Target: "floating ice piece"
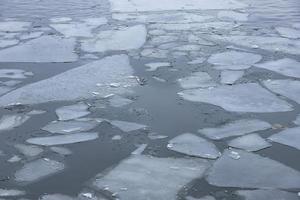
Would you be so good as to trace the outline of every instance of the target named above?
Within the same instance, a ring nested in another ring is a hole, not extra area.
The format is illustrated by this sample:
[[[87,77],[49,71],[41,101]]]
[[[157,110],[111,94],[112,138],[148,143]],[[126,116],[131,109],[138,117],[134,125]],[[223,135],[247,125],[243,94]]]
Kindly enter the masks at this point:
[[[294,128],[289,128],[271,136],[267,139],[269,139],[275,142],[286,145],[292,147],[296,148],[296,149],[300,150],[300,136],[299,131],[300,133],[300,127],[296,127]]]
[[[295,124],[300,126],[300,116],[299,114],[294,122]]]
[[[240,159],[234,159],[230,157],[230,151],[226,150],[221,157],[214,163],[212,167],[208,173],[207,180],[209,184],[221,187],[228,187],[251,188],[265,188],[292,189],[299,188],[300,182],[300,173],[293,169],[278,162],[265,157],[263,157],[253,153],[242,151],[237,151],[240,156]]]
[[[15,45],[19,43],[19,40],[14,39],[8,40],[1,40],[0,38],[0,48],[5,48],[6,47]]]
[[[237,24],[230,22],[207,22],[205,23],[190,23],[186,24],[176,23],[169,24],[167,23],[155,24],[151,24],[149,27],[153,29],[159,29],[171,31],[190,31],[205,30],[205,31],[213,29],[220,30],[230,30],[238,26]]]
[[[6,21],[4,22],[0,22],[0,32],[15,32],[26,31],[31,25],[31,23],[29,22],[12,21]]]
[[[218,14],[218,18],[221,19],[239,21],[247,21],[248,19],[249,14],[245,13],[243,13],[232,11],[220,11]]]
[[[5,86],[8,86],[8,88],[11,87],[15,86],[21,83],[23,81],[17,80],[11,80],[2,82]],[[9,88],[8,92],[10,90]]]
[[[6,160],[11,163],[13,163],[21,161],[21,158],[17,155],[12,156],[10,159]]]
[[[36,181],[59,172],[61,171],[65,168],[64,164],[54,160],[51,160],[47,158],[42,158],[44,159],[39,159],[25,164],[22,168],[15,173],[15,180],[18,182],[29,182]]]
[[[275,93],[282,95],[300,104],[300,81],[292,80],[271,80],[269,81],[265,81],[263,82],[266,87]]]
[[[133,86],[137,85],[136,81],[129,77],[133,74],[133,70],[129,63],[129,58],[125,55],[117,55],[115,56],[107,57],[98,61],[95,61],[85,65],[70,70],[63,73],[47,79],[30,84],[15,90],[5,95],[0,98],[0,106],[5,106],[17,102],[24,104],[35,104],[53,101],[72,101],[86,99],[95,98],[92,94],[92,92],[97,91],[102,97],[112,93],[123,93],[129,90],[126,88],[120,87],[118,88],[104,87],[113,82],[118,82],[123,85],[128,85]],[[103,85],[102,87],[96,86],[97,82]]]
[[[78,56],[74,52],[75,44],[75,40],[71,38],[72,39],[67,39],[61,38],[57,36],[42,36],[42,37],[35,39],[29,41],[19,45],[5,49],[0,51],[0,62],[73,62],[77,60]],[[52,50],[55,49],[55,51]]]
[[[148,136],[149,139],[153,140],[160,139],[164,139],[169,137],[165,135],[160,135],[156,133],[149,133]]]
[[[76,199],[69,196],[61,194],[46,194],[48,195],[44,195],[39,198],[41,200],[74,200]]]
[[[203,10],[210,9],[233,9],[244,8],[248,5],[234,0],[217,0],[213,1],[207,0],[189,0],[185,1],[175,0],[169,1],[171,0],[164,0],[160,1],[158,0],[154,0],[150,2],[143,0],[134,0],[130,1],[122,0],[110,0],[112,12],[133,12],[140,11],[138,12],[145,11],[154,11],[177,10],[195,10],[199,9]]]
[[[205,196],[200,198],[196,198],[189,196],[185,197],[186,200],[217,200],[212,196]]]
[[[81,102],[73,105],[65,106],[59,108],[55,110],[57,117],[58,115],[58,120],[69,120],[79,118],[87,115],[91,113],[88,110],[89,106],[84,103]]]
[[[68,149],[63,147],[50,147],[50,149],[54,152],[64,156],[71,155],[72,154],[71,150]]]
[[[277,200],[299,200],[299,197],[297,197],[297,194],[289,192],[277,190],[239,190],[235,192],[238,196],[243,197],[244,200],[264,200],[268,199]]]
[[[72,21],[72,18],[68,17],[54,17],[56,18],[52,18],[49,20],[53,23],[62,23]]]
[[[89,120],[91,121],[54,121],[50,123],[41,129],[52,133],[68,134],[78,132],[87,131],[93,129],[100,123],[94,120]]]
[[[198,132],[202,134],[211,139],[217,140],[222,139],[227,137],[244,135],[248,133],[270,129],[272,126],[268,123],[260,120],[254,119],[241,119],[243,120],[238,120],[228,123],[216,128],[208,128],[200,129]]]
[[[42,110],[33,110],[27,113],[29,115],[38,115],[46,113],[46,111]]]
[[[172,65],[168,62],[158,62],[154,63],[148,63],[144,65],[150,68],[145,71],[155,71],[159,68],[162,67],[169,67]]]
[[[159,36],[153,37],[148,41],[151,45],[155,46],[153,45],[159,45],[163,43],[173,42],[178,40],[178,37],[173,35],[163,35]]]
[[[193,134],[187,133],[178,136],[170,140],[167,146],[169,148],[168,149],[188,155],[193,156],[205,158],[215,159],[219,157],[221,154],[213,143],[209,142],[206,140]]]
[[[199,88],[205,88],[212,87],[216,86],[216,83],[214,82],[209,74],[205,72],[197,72],[193,73],[189,76],[184,78],[178,79],[178,82],[182,88],[186,89]]]
[[[38,155],[42,153],[43,151],[43,149],[39,147],[31,145],[17,144],[15,145],[14,145],[16,149],[18,149],[22,154],[26,156],[33,157]]]
[[[278,33],[283,37],[294,39],[299,39],[300,37],[300,30],[295,29],[286,27],[277,27],[275,28]]]
[[[244,136],[231,140],[228,144],[228,145],[235,148],[242,149],[248,151],[257,151],[271,146],[271,144],[257,134],[252,134]]]
[[[129,99],[122,97],[118,95],[116,95],[112,96],[109,100],[110,106],[115,107],[122,107],[130,104],[134,102],[133,101]]]
[[[230,86],[219,86],[214,88],[202,89],[195,89],[185,90],[179,93],[180,96],[186,100],[197,102],[207,103],[219,106],[228,111],[235,112],[250,112],[259,113],[280,112],[284,112],[293,110],[293,107],[285,101],[280,99],[256,83],[247,83],[245,84],[241,84]],[[255,93],[255,95],[252,94]]]
[[[84,132],[80,133],[76,133],[68,135],[51,136],[47,137],[37,137],[31,138],[25,141],[31,144],[34,144],[44,146],[53,146],[57,145],[70,144],[83,142],[97,139],[98,137],[98,133],[93,133]]]
[[[141,55],[144,57],[157,58],[167,58],[168,56],[168,52],[169,51],[160,49],[154,48],[156,49],[145,49],[141,51]]]
[[[130,154],[134,155],[140,155],[144,152],[148,145],[146,144],[142,144],[140,145],[139,146],[139,147]]]
[[[26,76],[26,72],[24,70],[18,69],[0,69],[0,78],[4,78],[17,79],[23,79],[27,78]]]
[[[192,65],[197,64],[202,64],[206,59],[202,57],[198,58],[197,58],[193,60],[188,62],[188,64]]]
[[[16,114],[14,115],[4,115],[0,120],[0,131],[3,131],[12,129],[20,126],[27,121],[30,117],[26,115],[22,114]]]
[[[299,65],[300,67],[300,62],[297,61],[292,59],[286,58],[282,59],[281,59],[274,61],[269,61],[267,62],[254,65],[255,67],[262,68],[276,72],[283,75],[293,77],[300,78],[300,70]]]
[[[115,120],[110,121],[111,124],[116,127],[125,132],[129,132],[137,130],[146,128],[148,126],[141,124],[134,123],[132,122],[121,121]]]
[[[216,44],[210,41],[208,41],[202,38],[201,36],[193,34],[190,34],[188,37],[188,41],[191,43],[197,43],[198,45],[209,46],[215,46]]]
[[[24,40],[30,39],[37,38],[43,35],[43,32],[32,32],[30,33],[22,34],[19,38],[19,39]]]
[[[84,51],[91,52],[103,52],[108,51],[125,50],[138,49],[143,46],[146,40],[147,31],[145,26],[143,25],[135,25],[135,26],[119,28],[118,30],[113,30],[103,31],[99,33],[98,34],[95,38],[95,39],[86,40],[82,42],[82,48]]]
[[[229,84],[229,85],[233,84],[238,80],[244,75],[244,72],[242,71],[232,71],[226,70],[221,72],[221,81],[219,81],[223,84]]]
[[[26,192],[24,191],[12,189],[1,189],[0,187],[0,197],[4,197],[17,196],[21,196],[26,194]]]
[[[205,170],[209,167],[209,163],[207,161],[199,159],[173,158],[159,158],[140,155],[134,155],[129,158],[124,160],[117,166],[105,175],[102,175],[93,182],[93,186],[99,190],[103,190],[108,189],[110,193],[116,194],[117,197],[123,200],[143,199],[145,196],[149,199],[162,200],[172,200],[176,199],[176,195],[181,188],[185,186],[194,179],[201,178],[204,174]],[[127,190],[121,189],[123,188],[127,188]],[[164,187],[160,186],[164,185]]]
[[[120,135],[116,135],[111,138],[113,140],[121,140],[122,138],[122,136]]]

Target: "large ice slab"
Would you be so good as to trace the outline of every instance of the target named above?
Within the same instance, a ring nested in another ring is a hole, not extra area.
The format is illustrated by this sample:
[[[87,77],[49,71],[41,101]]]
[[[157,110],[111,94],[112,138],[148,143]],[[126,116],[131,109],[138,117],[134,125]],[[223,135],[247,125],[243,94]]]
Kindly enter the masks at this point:
[[[123,27],[116,30],[109,30],[98,33],[94,39],[86,40],[85,39],[82,43],[82,48],[84,51],[91,52],[103,52],[108,51],[125,50],[138,49],[143,46],[146,40],[147,31],[145,26],[143,25],[134,25],[136,26],[127,27]]]
[[[243,8],[247,7],[247,4],[242,3],[238,1],[232,0],[217,0],[213,1],[207,0],[188,0],[184,1],[178,0],[154,0],[150,1],[144,0],[134,0],[130,1],[124,0],[110,0],[111,6],[112,11],[117,12],[125,12],[148,11],[154,11],[177,10],[192,10],[199,9],[203,10],[208,9],[234,9]]]
[[[242,151],[235,151],[240,155],[239,159],[234,159],[231,155],[232,152],[230,150],[226,150],[220,158],[214,163],[212,167],[208,173],[207,180],[209,184],[222,187],[228,187],[251,188],[268,188],[289,189],[293,188],[295,189],[299,189],[300,183],[300,172],[297,171],[283,164],[265,157],[260,156],[253,153]]]
[[[290,128],[282,131],[269,137],[269,139],[275,142],[279,143],[296,148],[296,149],[300,150],[300,127],[296,127],[294,128]]]
[[[0,62],[73,62],[77,60],[78,56],[74,52],[75,44],[75,40],[71,38],[70,39],[66,39],[56,36],[42,36],[42,37],[35,39],[29,41],[10,48],[4,49],[0,51]]]
[[[147,126],[142,124],[138,124],[133,122],[120,121],[116,120],[114,120],[110,121],[111,124],[116,127],[125,132],[129,132],[141,129],[145,129]]]
[[[300,81],[292,80],[270,80],[268,81],[264,81],[264,85],[269,89],[275,93],[282,95],[300,104]]]
[[[31,144],[41,145],[42,146],[52,146],[57,145],[70,144],[84,142],[97,139],[98,137],[98,133],[92,133],[94,132],[89,133],[84,132],[80,133],[76,133],[68,135],[49,136],[47,137],[37,137],[31,138],[25,141]]]
[[[56,110],[56,116],[57,114],[59,120],[69,120],[79,118],[87,115],[91,113],[88,110],[89,106],[84,103],[80,102],[81,103],[73,104],[75,105],[64,106],[57,109]]]
[[[32,145],[17,144],[13,146],[21,153],[26,156],[32,157],[36,156],[40,154],[44,151],[42,148]]]
[[[300,78],[300,70],[299,65],[300,67],[300,62],[297,61],[289,58],[283,58],[285,59],[281,59],[273,61],[269,61],[267,62],[254,65],[256,67],[263,68],[272,71],[276,72],[283,75],[293,77]]]
[[[184,78],[178,79],[178,82],[182,88],[186,89],[199,88],[204,88],[216,86],[216,84],[208,73],[204,72],[197,72],[193,73],[189,76]]]
[[[221,81],[219,81],[223,84],[229,84],[229,85],[233,84],[244,75],[244,72],[242,71],[237,71],[225,70],[221,72]]]
[[[51,160],[47,158],[42,158],[44,159],[39,159],[25,164],[22,168],[15,173],[15,180],[18,182],[29,182],[36,181],[59,172],[62,171],[65,167],[66,166],[62,163],[54,160]]]
[[[235,112],[252,112],[257,113],[280,112],[284,112],[293,110],[291,105],[285,101],[280,99],[256,83],[248,83],[244,84],[240,84],[231,86],[221,86],[213,88],[205,89],[195,89],[185,90],[179,93],[180,96],[186,100],[196,102],[200,102],[207,103],[219,106],[228,111]],[[252,94],[255,93],[255,95]]]
[[[20,126],[27,121],[30,117],[26,115],[22,114],[17,114],[13,115],[3,115],[1,119],[0,120],[0,131],[10,130],[12,129]]]
[[[137,85],[136,81],[129,77],[133,74],[133,70],[129,63],[129,58],[125,55],[117,55],[108,57],[107,57],[98,61],[95,61],[77,68],[75,68],[60,74],[47,79],[30,84],[15,90],[5,95],[0,98],[0,106],[5,106],[16,102],[24,104],[35,104],[53,101],[71,101],[94,98],[95,93],[103,97],[112,93],[122,93],[128,91],[128,87]],[[109,86],[109,84],[117,82],[121,85],[127,86],[126,88],[122,87],[114,88]]]
[[[239,196],[244,198],[244,200],[268,200],[266,199],[275,200],[299,200],[299,198],[297,194],[289,192],[277,190],[240,190],[235,193]]]
[[[272,145],[263,138],[257,134],[251,134],[249,135],[244,136],[231,140],[228,144],[228,145],[235,148],[242,149],[248,151],[257,151],[271,146]]]
[[[227,137],[244,135],[252,132],[264,130],[268,129],[272,127],[271,124],[267,123],[267,122],[255,119],[244,119],[240,120],[237,120],[223,125],[219,127],[213,128],[208,128],[200,129],[198,132],[202,134],[211,139],[217,140],[222,139]]]
[[[216,146],[212,143],[204,139],[193,134],[187,133],[185,133],[174,138],[169,141],[167,146],[170,150],[189,155],[198,157],[214,159],[218,158],[221,154],[218,150]]]
[[[134,155],[129,158],[124,160],[118,165],[106,174],[99,175],[93,183],[93,186],[99,190],[104,190],[107,188],[113,195],[113,193],[120,199],[124,200],[143,199],[147,196],[147,199],[164,200],[174,200],[179,190],[181,189],[194,179],[201,178],[209,165],[206,161],[199,159],[173,158],[159,158],[141,155]]]

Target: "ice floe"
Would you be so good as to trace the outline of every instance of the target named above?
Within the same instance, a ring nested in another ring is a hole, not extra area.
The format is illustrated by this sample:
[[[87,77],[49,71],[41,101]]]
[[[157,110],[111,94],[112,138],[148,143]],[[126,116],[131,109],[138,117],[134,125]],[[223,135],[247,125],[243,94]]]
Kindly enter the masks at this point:
[[[275,28],[278,33],[283,37],[285,37],[293,39],[299,39],[300,37],[300,30],[295,29],[286,27],[277,27]]]
[[[187,133],[178,136],[174,138],[169,141],[167,146],[170,150],[182,153],[187,155],[205,158],[215,159],[219,157],[221,154],[218,150],[216,146],[212,143],[204,139],[193,134]]]
[[[294,189],[299,188],[300,182],[300,173],[294,169],[291,168],[283,164],[265,157],[253,153],[242,151],[236,151],[240,155],[239,159],[233,159],[230,155],[231,150],[226,150],[223,154],[213,165],[208,172],[207,181],[212,185],[223,187],[255,188]]]
[[[13,21],[3,21],[1,22],[0,23],[0,33],[1,31],[4,32],[15,32],[26,31],[31,25],[31,23],[29,22]]]
[[[37,137],[31,138],[25,141],[31,144],[34,144],[44,146],[53,146],[57,145],[70,144],[83,142],[97,139],[98,137],[98,133],[92,133],[94,132],[89,133],[84,132],[80,133],[75,133],[68,135],[49,136],[47,137]]]
[[[216,86],[216,84],[208,73],[204,72],[194,72],[189,76],[184,78],[178,79],[178,82],[182,88],[186,89],[199,88],[205,88],[212,87]]]
[[[169,67],[172,65],[168,62],[157,62],[153,63],[148,63],[144,65],[149,68],[147,69],[145,70],[147,71],[156,71],[158,68],[163,67]]]
[[[47,158],[43,158],[25,164],[22,168],[15,173],[15,180],[18,182],[25,182],[23,183],[36,181],[46,177],[52,175],[61,171],[66,167],[63,163],[53,160],[51,160]]]
[[[98,96],[103,97],[109,94],[116,93],[123,93],[128,91],[130,89],[122,87],[114,88],[106,86],[114,82],[119,82],[120,85],[133,86],[137,85],[136,81],[129,77],[133,75],[133,70],[129,63],[129,58],[125,55],[115,55],[117,56],[112,56],[96,61],[87,64],[70,70],[47,79],[30,84],[15,90],[5,95],[0,98],[0,106],[4,106],[18,102],[24,104],[35,104],[53,101],[70,101],[95,98],[92,92],[97,92]],[[96,85],[101,83],[101,87]]]
[[[290,104],[285,101],[280,99],[273,94],[256,83],[247,83],[245,84],[239,84],[231,86],[219,86],[214,88],[202,89],[191,89],[182,91],[178,93],[183,99],[195,102],[209,103],[214,105],[219,106],[228,111],[235,112],[252,112],[257,113],[280,112],[284,112],[293,110],[293,108]],[[252,94],[255,93],[255,95]]]
[[[53,23],[63,23],[67,22],[72,21],[72,18],[68,17],[54,17],[56,18],[52,18],[49,20]]]
[[[0,40],[0,48],[4,48],[15,45],[19,43],[19,40],[13,39],[9,40]]]
[[[32,145],[17,144],[13,146],[21,153],[26,156],[32,157],[36,156],[40,154],[44,151],[42,148]]]
[[[0,197],[4,197],[17,196],[22,196],[26,194],[26,192],[21,190],[9,189],[1,189],[0,187]]]
[[[218,18],[223,20],[227,20],[242,21],[247,21],[248,19],[249,14],[245,13],[243,13],[232,11],[220,11],[218,14]]]
[[[14,115],[3,115],[1,119],[0,120],[0,131],[12,130],[10,129],[12,129],[20,126],[27,121],[30,117],[26,115],[22,114],[16,114]]]
[[[230,141],[228,144],[230,146],[235,148],[242,149],[248,151],[257,151],[271,146],[272,145],[263,138],[257,134],[251,134],[245,136],[239,137]]]
[[[58,115],[58,120],[69,120],[79,118],[87,115],[91,113],[88,110],[89,106],[84,103],[81,102],[73,105],[65,106],[59,108],[55,110],[57,117]]]
[[[292,80],[268,80],[270,81],[265,81],[263,82],[266,87],[275,93],[282,95],[300,104],[300,81]]]
[[[55,147],[50,147],[50,149],[54,152],[64,156],[71,155],[72,153],[72,151],[66,148],[62,147],[57,147],[53,146]]]
[[[262,68],[272,71],[276,72],[283,75],[293,77],[300,78],[300,70],[299,65],[300,67],[300,62],[297,61],[289,58],[283,58],[285,59],[281,59],[273,61],[269,61],[267,62],[254,65],[255,67]]]
[[[189,196],[188,196],[184,198],[186,199],[184,200],[217,200],[212,196],[205,196],[200,198],[196,198]]]
[[[292,147],[296,148],[296,149],[300,150],[300,127],[297,127],[293,128],[289,128],[271,136],[267,139],[269,139],[275,142],[286,145]]]
[[[21,161],[23,159],[21,157],[17,155],[13,155],[12,157],[7,160],[8,162],[13,163]]]
[[[133,101],[127,98],[122,97],[118,95],[116,95],[112,96],[109,100],[109,102],[110,106],[115,107],[122,107],[130,104],[134,102]]]
[[[198,132],[202,134],[211,139],[217,140],[222,139],[227,137],[244,135],[248,133],[251,133],[256,131],[260,131],[272,128],[271,124],[267,123],[267,122],[255,119],[240,119],[242,120],[238,120],[227,123],[219,127],[213,128],[208,128],[200,129]]]
[[[32,38],[37,38],[43,35],[43,32],[39,31],[38,32],[34,32],[23,34],[19,37],[19,39],[23,40],[34,39]]]
[[[115,120],[110,121],[111,124],[116,127],[125,132],[129,132],[141,129],[144,129],[148,126],[141,124],[134,123],[132,122],[121,121]]]
[[[96,35],[94,39],[84,40],[83,39],[82,45],[82,49],[87,52],[103,52],[108,51],[125,50],[138,49],[143,46],[146,40],[147,31],[145,26],[143,25],[134,25],[136,26],[124,27],[119,28],[116,30],[109,30],[100,32]]]
[[[27,75],[26,71],[19,69],[0,69],[0,78],[4,78],[17,79],[23,79],[27,78],[28,73]]]
[[[75,200],[75,198],[65,195],[61,194],[47,194],[42,196],[38,199],[43,200]]]
[[[78,56],[74,52],[75,44],[75,40],[71,38],[67,39],[56,36],[42,36],[42,37],[28,41],[19,45],[4,49],[0,51],[0,62],[73,62],[77,60]]]
[[[244,73],[243,71],[235,71],[225,70],[221,72],[221,78],[220,82],[223,84],[229,84],[229,85],[233,84],[242,77],[243,77]]]
[[[237,195],[244,198],[244,200],[264,200],[268,199],[277,200],[298,200],[299,198],[297,195],[297,194],[289,192],[277,190],[240,190],[235,192]]]
[[[110,192],[115,196],[123,200],[143,199],[145,196],[149,199],[162,200],[174,200],[179,190],[190,183],[194,179],[201,178],[209,165],[206,161],[199,159],[175,158],[159,158],[141,155],[135,155],[122,161],[114,168],[106,174],[102,174],[93,181],[92,185],[99,190],[105,190]],[[164,187],[160,186],[164,185]]]
[[[68,134],[72,133],[77,132],[87,131],[92,129],[96,127],[100,123],[96,120],[91,120],[87,121],[54,121],[50,123],[41,129],[52,133]]]

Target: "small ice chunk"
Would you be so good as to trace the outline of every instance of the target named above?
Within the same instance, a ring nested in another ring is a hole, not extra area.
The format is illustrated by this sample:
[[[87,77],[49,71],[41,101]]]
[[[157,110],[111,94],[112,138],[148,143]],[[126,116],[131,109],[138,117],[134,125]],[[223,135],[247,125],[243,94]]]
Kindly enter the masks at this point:
[[[244,198],[244,200],[268,200],[266,199],[275,200],[299,200],[299,197],[298,199],[297,194],[289,192],[277,190],[239,190],[235,192],[237,195]]]
[[[275,142],[286,145],[292,147],[296,148],[296,149],[300,150],[300,127],[297,127],[293,128],[289,128],[271,136],[267,139],[269,139]]]
[[[71,150],[68,149],[63,147],[50,147],[50,149],[54,152],[64,156],[71,155],[72,154]]]
[[[214,82],[209,74],[205,72],[195,72],[191,74],[191,75],[184,78],[178,79],[178,82],[182,88],[186,89],[199,88],[205,88],[212,87],[216,86],[216,83]]]
[[[152,140],[163,139],[167,138],[169,137],[165,135],[161,135],[156,133],[149,133],[148,136],[148,138]]]
[[[98,137],[98,133],[96,133],[90,132],[92,133],[84,132],[81,133],[76,133],[68,135],[49,136],[47,137],[37,137],[31,138],[25,141],[31,144],[34,144],[44,146],[52,146],[57,145],[70,144],[83,142],[97,139]]]
[[[15,173],[15,180],[18,182],[29,182],[36,181],[59,172],[63,170],[66,166],[64,164],[54,160],[51,160],[47,158],[42,158],[44,159],[39,159],[25,164],[22,168]]]
[[[297,61],[289,58],[283,58],[285,59],[281,59],[273,61],[269,61],[264,63],[256,64],[254,66],[259,68],[263,68],[268,70],[276,72],[285,76],[295,77],[296,78],[300,78],[300,70],[299,65],[300,67],[300,62]]]
[[[0,187],[0,197],[4,197],[17,196],[22,196],[26,194],[26,192],[24,191],[12,189],[1,189]]]
[[[268,81],[265,81],[263,82],[266,87],[275,93],[279,94],[288,98],[300,104],[300,81],[292,80],[272,80]]]
[[[122,107],[130,104],[134,102],[133,101],[129,99],[122,97],[118,95],[116,95],[112,96],[109,100],[109,102],[110,106],[115,107]]]
[[[125,132],[129,132],[141,129],[144,129],[148,126],[141,124],[134,123],[132,122],[121,121],[115,120],[110,121],[111,124],[116,127]]]
[[[294,39],[299,39],[300,37],[300,30],[295,29],[286,27],[277,27],[275,28],[278,33],[283,37]]]
[[[228,111],[235,112],[247,112],[260,113],[281,112],[285,112],[293,110],[293,108],[290,104],[285,101],[280,99],[275,95],[263,88],[257,83],[247,83],[245,84],[241,84],[230,86],[220,86],[213,88],[197,89],[193,89],[185,90],[177,94],[179,94],[182,98],[189,101],[207,103],[219,106]],[[252,94],[255,93],[255,95]]]
[[[33,157],[38,155],[42,153],[43,151],[43,149],[39,147],[32,145],[31,145],[18,144],[14,145],[16,149],[18,149],[20,152],[21,153],[26,156]]]
[[[249,14],[245,13],[243,13],[232,11],[220,11],[218,14],[218,18],[223,20],[223,19],[227,20],[230,19],[228,20],[241,21],[247,21],[248,19]]]
[[[248,151],[257,151],[262,149],[267,148],[271,146],[271,144],[257,134],[252,134],[244,136],[231,140],[228,144],[228,145],[235,148],[242,149]]]
[[[78,132],[87,131],[92,129],[96,127],[96,126],[100,123],[94,120],[89,120],[91,121],[54,121],[50,123],[41,129],[52,133],[68,134]]]
[[[212,196],[205,196],[200,198],[196,198],[189,196],[188,196],[184,198],[186,199],[184,200],[217,200]]]
[[[25,74],[26,72],[24,70],[18,69],[0,69],[0,78],[4,78],[17,79],[23,79],[27,78]]]
[[[232,71],[226,70],[221,72],[221,83],[224,84],[229,84],[229,85],[233,84],[244,75],[244,72],[242,71]]]
[[[17,114],[13,115],[4,115],[0,120],[0,131],[12,130],[10,129],[12,129],[20,126],[27,121],[30,117],[26,115],[22,114]]]
[[[169,67],[172,65],[168,62],[157,62],[153,63],[148,63],[144,65],[148,67],[149,68],[145,70],[147,71],[156,71],[158,68],[163,67]]]
[[[19,43],[19,40],[14,39],[8,40],[1,40],[0,38],[0,48],[4,48],[15,45]]]
[[[38,199],[41,200],[74,200],[76,199],[69,196],[61,194],[47,194],[42,196]]]
[[[265,157],[253,153],[242,151],[237,151],[240,156],[240,159],[232,159],[230,156],[230,151],[226,149],[223,154],[213,165],[210,169],[208,173],[207,180],[209,184],[214,185],[220,187],[228,187],[251,188],[269,188],[288,189],[299,188],[300,182],[300,173],[294,169],[291,168],[283,164]]]
[[[38,115],[46,113],[46,111],[42,110],[33,110],[27,113],[29,115]]]
[[[116,135],[112,137],[112,140],[121,140],[122,138],[122,136],[120,135]]]
[[[21,158],[17,155],[12,156],[10,159],[6,160],[11,163],[13,163],[21,161]]]
[[[65,106],[59,108],[55,110],[57,117],[58,115],[58,120],[63,120],[61,121],[68,120],[79,118],[87,115],[91,113],[88,110],[89,106],[84,103],[81,102],[73,105]]]
[[[245,135],[245,134],[268,129],[272,128],[271,124],[267,123],[267,122],[255,119],[241,119],[243,120],[238,120],[228,123],[216,128],[206,128],[198,130],[198,132],[202,134],[211,139],[218,140],[228,137],[235,136]]]
[[[31,25],[31,23],[29,22],[13,21],[2,21],[4,22],[0,22],[0,32],[15,32],[26,31]]]
[[[217,148],[214,144],[202,138],[190,133],[186,133],[178,136],[170,140],[167,146],[169,148],[168,149],[185,154],[191,156],[206,158],[214,159],[218,158],[221,154]]]
[[[149,145],[145,144],[141,144],[142,145],[138,145],[140,146],[130,154],[134,155],[141,155],[147,147]]]

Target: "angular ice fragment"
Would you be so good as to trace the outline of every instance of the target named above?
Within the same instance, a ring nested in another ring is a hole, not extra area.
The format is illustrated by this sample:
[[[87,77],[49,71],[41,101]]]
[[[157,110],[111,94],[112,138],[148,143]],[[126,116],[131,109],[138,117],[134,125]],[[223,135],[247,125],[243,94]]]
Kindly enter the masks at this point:
[[[4,115],[0,120],[0,131],[3,131],[12,129],[20,126],[27,121],[30,117],[26,115],[22,114],[16,114],[14,115]]]
[[[167,146],[169,148],[168,149],[188,155],[193,156],[205,158],[215,159],[219,157],[221,154],[218,150],[216,146],[212,143],[204,139],[193,134],[187,133],[178,136],[170,140]]]
[[[297,127],[293,128],[289,128],[271,136],[267,139],[269,139],[275,142],[286,145],[292,147],[296,148],[296,149],[300,150],[300,127]]]
[[[41,129],[52,133],[68,134],[78,132],[86,131],[90,130],[94,128],[100,124],[96,121],[94,121],[90,120],[92,121],[54,121],[50,123]]]
[[[141,155],[147,147],[149,145],[145,144],[141,144],[142,145],[138,145],[140,146],[130,154],[134,155]]]
[[[201,178],[204,174],[205,170],[209,167],[209,163],[207,161],[199,159],[173,158],[159,158],[141,155],[134,155],[129,158],[124,160],[117,166],[106,174],[94,179],[93,186],[99,190],[108,190],[118,198],[123,200],[144,199],[146,196],[148,199],[163,200],[174,200],[179,190],[181,189],[194,179]],[[122,189],[126,187],[126,190]]]
[[[58,120],[69,120],[79,118],[87,115],[91,113],[88,110],[89,106],[84,103],[81,102],[73,105],[65,106],[59,108],[55,110],[57,117],[58,115]]]
[[[29,22],[13,21],[3,21],[5,22],[0,22],[0,32],[15,32],[26,31],[31,25],[31,23]]]
[[[51,160],[47,158],[42,158],[44,159],[39,159],[25,164],[22,168],[15,173],[15,180],[18,182],[29,182],[36,181],[59,172],[61,171],[65,168],[64,164],[54,160]]]
[[[206,178],[209,184],[221,187],[228,187],[251,188],[265,188],[292,189],[299,188],[300,182],[300,173],[294,169],[291,168],[283,164],[265,157],[253,153],[242,151],[237,151],[241,157],[237,160],[230,157],[230,151],[226,150],[221,157],[215,162],[210,170],[209,170],[207,178]]]
[[[72,153],[69,149],[62,147],[50,147],[50,149],[54,152],[64,156],[72,154]]]
[[[244,200],[268,200],[266,199],[275,200],[299,200],[299,197],[298,199],[297,194],[289,192],[277,190],[239,190],[235,192],[237,195],[244,198]]]
[[[292,80],[271,80],[269,81],[264,81],[264,85],[269,89],[275,93],[282,95],[300,104],[300,81]]]
[[[1,189],[0,187],[0,197],[4,197],[17,196],[21,196],[26,194],[26,192],[24,191],[12,189]]]
[[[18,149],[22,154],[26,156],[33,157],[38,155],[42,153],[43,151],[43,149],[39,147],[32,145],[17,144],[15,145],[14,145],[16,149]]]
[[[244,136],[231,140],[228,144],[228,145],[235,148],[242,149],[248,151],[257,151],[271,146],[271,144],[257,134],[252,134]]]
[[[133,103],[133,101],[129,99],[122,97],[118,95],[116,95],[112,96],[109,100],[110,106],[115,107],[122,107],[127,105]]]
[[[283,58],[285,59],[281,59],[273,61],[269,61],[267,62],[254,65],[255,67],[262,68],[272,71],[276,72],[285,76],[295,77],[296,78],[300,78],[300,70],[299,65],[300,67],[300,62],[297,61],[289,58]]]
[[[295,29],[286,27],[277,27],[275,28],[279,34],[283,37],[285,37],[293,39],[299,39],[300,37],[300,30]]]
[[[80,133],[76,133],[68,135],[49,136],[47,137],[37,137],[31,138],[25,141],[31,144],[41,145],[42,146],[52,146],[57,145],[70,144],[83,142],[97,139],[98,137],[98,133],[93,133],[84,132]]]
[[[241,120],[237,120],[223,125],[219,127],[213,128],[206,128],[198,130],[198,132],[202,134],[211,139],[217,140],[222,139],[227,137],[244,135],[248,133],[269,129],[272,127],[271,124],[267,123],[267,122],[255,119],[243,119]]]
[[[199,58],[197,58],[189,62],[187,63],[191,65],[198,64],[202,64],[205,60],[205,58],[201,57]]]
[[[172,65],[168,62],[158,62],[154,63],[148,63],[144,65],[150,68],[148,69],[145,70],[147,71],[156,71],[158,68],[163,67],[169,67]]]
[[[250,112],[259,113],[280,112],[284,112],[293,110],[293,107],[285,101],[280,99],[276,96],[256,83],[248,83],[244,84],[240,84],[231,86],[221,86],[213,88],[203,89],[193,89],[185,90],[177,94],[183,98],[190,101],[207,103],[219,106],[228,111],[235,112]],[[255,93],[255,95],[252,94]]]
[[[141,129],[144,129],[148,126],[141,124],[134,123],[132,122],[121,121],[115,120],[110,121],[111,124],[116,127],[125,132],[129,132]]]
[[[61,38],[57,36],[42,36],[42,37],[35,39],[29,41],[16,46],[1,50],[0,53],[0,61],[3,62],[73,62],[77,60],[78,56],[74,53],[75,43],[75,39],[67,39]]]
[[[232,71],[226,70],[221,72],[221,83],[224,84],[229,84],[229,85],[233,84],[244,75],[244,72],[242,71]]]
[[[184,78],[178,79],[178,82],[182,88],[186,89],[199,88],[204,88],[216,86],[216,83],[214,82],[209,74],[205,72],[194,72],[196,73],[193,73],[189,76]]]
[[[13,163],[21,161],[21,158],[17,155],[12,156],[10,159],[6,160],[11,163]]]
[[[221,19],[239,21],[247,21],[248,19],[249,14],[245,13],[243,13],[232,11],[220,11],[218,14],[218,18]]]

